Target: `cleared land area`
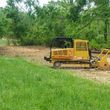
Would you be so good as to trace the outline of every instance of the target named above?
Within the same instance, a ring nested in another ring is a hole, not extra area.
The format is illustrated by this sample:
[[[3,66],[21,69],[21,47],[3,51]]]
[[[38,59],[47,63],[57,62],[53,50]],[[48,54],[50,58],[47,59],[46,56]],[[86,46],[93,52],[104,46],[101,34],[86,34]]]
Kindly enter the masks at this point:
[[[33,63],[38,63],[49,66],[51,69],[52,65],[44,61],[44,59],[43,59],[45,55],[49,54],[49,49],[44,47],[37,46],[37,47],[34,46],[30,47],[14,46],[7,46],[3,47],[0,47],[0,55],[4,56],[19,57],[23,57],[30,61],[35,62]],[[94,70],[86,70],[88,69],[84,70],[83,69],[75,70],[71,69],[73,68],[69,69],[71,68],[67,68],[63,70],[68,72],[69,70],[71,73],[71,75],[74,75],[89,79],[95,80],[96,81],[104,83],[110,83],[110,71],[106,71]]]

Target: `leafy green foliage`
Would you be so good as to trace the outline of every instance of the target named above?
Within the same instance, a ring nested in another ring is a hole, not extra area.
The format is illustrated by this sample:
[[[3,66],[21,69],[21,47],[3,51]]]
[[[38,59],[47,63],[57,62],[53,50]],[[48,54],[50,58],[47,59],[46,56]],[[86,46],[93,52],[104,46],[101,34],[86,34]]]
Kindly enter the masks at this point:
[[[2,8],[0,8],[0,37],[9,36],[13,33],[11,30],[12,20],[11,19],[6,17],[6,11]]]
[[[0,37],[4,36],[11,39],[17,39],[18,43],[21,45],[49,45],[50,42],[53,37],[60,36],[70,36],[74,38],[88,39],[90,42],[92,47],[94,48],[95,46],[99,48],[105,47],[109,48],[110,38],[109,39],[110,29],[110,11],[109,0],[61,0],[56,2],[52,1],[48,3],[48,4],[41,7],[39,4],[39,1],[35,0],[7,0],[7,5],[4,9],[0,9],[1,18],[0,19]],[[24,11],[20,6],[20,4],[24,4]]]

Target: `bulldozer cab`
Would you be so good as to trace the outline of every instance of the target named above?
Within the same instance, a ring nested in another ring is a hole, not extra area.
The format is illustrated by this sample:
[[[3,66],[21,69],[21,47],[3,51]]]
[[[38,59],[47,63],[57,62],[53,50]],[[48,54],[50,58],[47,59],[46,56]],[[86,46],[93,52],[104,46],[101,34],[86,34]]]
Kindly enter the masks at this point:
[[[54,38],[52,41],[50,49],[51,48],[52,49],[53,48],[54,49],[67,48],[73,48],[73,42],[72,38],[58,37],[59,38]]]
[[[88,40],[84,40],[76,39],[74,41],[74,51],[75,55],[78,59],[82,59],[89,60],[91,56],[91,54],[89,50],[89,44]]]
[[[51,46],[50,53],[52,60],[56,60],[54,61],[59,60],[64,61],[64,60],[68,61],[66,60],[72,60],[70,61],[75,60],[88,60],[90,59],[89,50],[88,41],[86,40],[80,40],[76,39],[74,40],[71,38],[64,38],[60,37],[62,38],[57,38],[53,39]]]

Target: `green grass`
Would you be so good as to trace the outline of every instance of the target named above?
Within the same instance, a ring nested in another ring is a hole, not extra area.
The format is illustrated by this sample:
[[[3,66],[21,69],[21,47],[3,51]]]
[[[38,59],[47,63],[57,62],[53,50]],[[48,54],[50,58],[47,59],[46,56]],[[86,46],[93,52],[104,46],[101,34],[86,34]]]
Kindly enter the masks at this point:
[[[6,46],[7,44],[7,40],[5,39],[0,39],[0,46]]]
[[[65,70],[58,70],[52,69],[48,67],[40,65],[35,65],[28,62],[20,58],[15,58],[1,57],[0,60],[0,110],[110,110],[110,86],[108,85],[99,84],[95,82],[79,78],[79,77],[72,76],[68,74]]]

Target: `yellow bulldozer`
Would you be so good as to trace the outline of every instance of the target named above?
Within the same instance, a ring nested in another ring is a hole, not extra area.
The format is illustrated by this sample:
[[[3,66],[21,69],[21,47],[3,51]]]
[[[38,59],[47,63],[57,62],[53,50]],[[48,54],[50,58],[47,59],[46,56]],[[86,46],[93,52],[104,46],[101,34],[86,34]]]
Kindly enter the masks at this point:
[[[109,62],[108,60],[108,56],[110,52],[108,49],[102,49],[101,53],[97,55],[93,56],[91,53],[91,52],[89,48],[89,41],[87,40],[75,39],[62,37],[58,37],[53,39],[50,47],[50,55],[48,57],[44,57],[45,60],[51,62],[55,68],[58,68],[64,65],[72,65],[72,67],[77,68],[95,68],[103,70],[109,70],[110,68]]]

